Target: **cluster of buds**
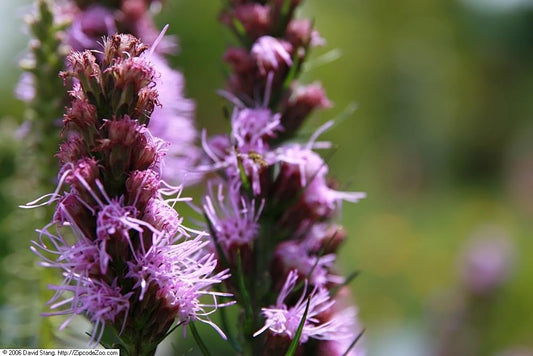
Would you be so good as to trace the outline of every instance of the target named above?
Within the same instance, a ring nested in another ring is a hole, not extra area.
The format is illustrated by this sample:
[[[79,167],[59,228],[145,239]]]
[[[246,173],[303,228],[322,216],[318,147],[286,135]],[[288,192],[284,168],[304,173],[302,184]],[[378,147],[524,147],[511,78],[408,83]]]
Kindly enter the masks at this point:
[[[184,79],[181,73],[169,67],[163,55],[175,52],[177,47],[173,38],[160,35],[152,20],[152,10],[159,7],[161,1],[153,0],[64,0],[54,4],[51,15],[55,16],[57,22],[63,24],[61,30],[54,35],[61,41],[61,47],[77,51],[91,50],[96,58],[100,61],[105,57],[102,46],[103,38],[119,33],[130,34],[152,47],[151,64],[159,75],[153,78],[158,87],[160,105],[152,109],[149,129],[152,133],[168,142],[167,154],[164,163],[163,178],[171,183],[178,184],[185,180],[192,183],[200,177],[193,171],[202,153],[195,143],[197,135],[193,120],[195,105],[193,101],[184,97]],[[25,75],[18,91],[19,98],[33,97],[34,87],[39,85],[38,81],[32,84],[32,78]],[[45,8],[47,0],[40,0],[40,6]],[[57,78],[57,71],[52,74]],[[54,29],[58,26],[50,24]]]
[[[347,293],[346,280],[335,272],[336,252],[346,235],[333,221],[343,200],[355,202],[364,197],[364,193],[338,192],[328,177],[327,163],[313,150],[332,146],[327,142],[317,142],[318,136],[333,124],[327,122],[305,143],[286,143],[286,139],[293,136],[310,113],[316,109],[329,107],[330,103],[319,83],[299,87],[296,79],[311,47],[325,43],[309,20],[292,18],[300,1],[228,1],[220,19],[235,33],[241,46],[228,49],[224,57],[233,70],[223,94],[236,105],[231,118],[231,131],[229,135],[219,135],[211,138],[203,137],[204,150],[210,161],[208,168],[222,174],[211,184],[211,188],[205,199],[204,209],[221,268],[230,268],[233,277],[224,282],[242,308],[242,331],[249,344],[249,354],[282,354],[295,344],[297,354],[314,355],[362,355],[361,345],[353,346],[363,332],[357,321],[355,307],[346,305]]]
[[[174,325],[185,325],[198,320],[219,328],[207,317],[215,308],[226,305],[217,302],[216,297],[229,295],[212,291],[211,287],[228,277],[227,271],[214,272],[217,264],[214,254],[205,253],[205,233],[186,228],[172,204],[187,198],[180,198],[181,188],[164,184],[160,177],[160,166],[167,144],[147,129],[155,107],[159,106],[157,74],[151,62],[153,53],[132,35],[113,35],[105,40],[100,60],[91,51],[73,52],[67,57],[68,70],[62,73],[65,83],[72,83],[71,102],[64,117],[63,141],[58,156],[61,165],[58,188],[45,203],[57,202],[53,221],[40,231],[40,237],[32,249],[44,259],[43,265],[61,269],[65,278],[61,285],[52,288],[57,292],[50,302],[52,311],[47,315],[84,314],[92,321],[94,328],[91,334],[94,343],[100,341],[105,327],[110,327],[120,341],[116,346],[126,350],[129,355],[150,355]]]
[[[67,33],[67,41],[69,46],[78,51],[93,49],[99,50],[102,36],[110,36],[116,33],[128,33],[135,36],[145,43],[152,45],[158,44],[152,48],[156,53],[152,54],[151,62],[160,75],[154,79],[158,86],[159,100],[162,105],[154,109],[148,128],[155,135],[167,141],[169,145],[164,163],[163,178],[171,183],[192,182],[196,181],[200,176],[193,171],[200,157],[201,153],[195,143],[197,135],[193,120],[195,106],[193,101],[184,97],[184,79],[181,73],[169,67],[163,55],[167,53],[175,53],[177,48],[175,40],[169,36],[159,37],[159,32],[154,25],[152,18],[151,9],[158,9],[162,2],[155,0],[117,0],[113,1],[93,0],[76,0],[76,7],[71,3],[64,11],[69,13],[72,19],[72,23]]]

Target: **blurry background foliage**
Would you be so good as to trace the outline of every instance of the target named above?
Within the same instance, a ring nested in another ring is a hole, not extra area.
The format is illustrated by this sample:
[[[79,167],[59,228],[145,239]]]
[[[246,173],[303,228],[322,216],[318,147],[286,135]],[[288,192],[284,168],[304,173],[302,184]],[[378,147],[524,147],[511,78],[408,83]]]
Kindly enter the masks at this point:
[[[511,278],[496,294],[484,322],[474,325],[476,335],[483,343],[484,354],[498,354],[510,349],[533,348],[533,140],[533,4],[527,0],[410,0],[398,1],[376,0],[307,1],[303,9],[329,43],[313,52],[310,70],[302,77],[303,82],[322,81],[335,108],[316,114],[304,131],[309,131],[327,119],[344,117],[356,104],[357,109],[324,136],[339,146],[329,160],[331,175],[338,179],[341,188],[368,192],[368,198],[355,205],[345,204],[341,220],[349,235],[340,257],[340,268],[345,275],[357,268],[363,272],[351,285],[367,332],[368,355],[430,355],[446,319],[459,308],[456,296],[461,294],[459,261],[469,237],[495,232],[515,246]],[[38,220],[39,211],[21,211],[15,207],[34,198],[32,168],[24,164],[30,151],[18,137],[24,106],[11,95],[19,74],[17,66],[28,40],[22,30],[23,16],[30,1],[0,1],[1,30],[0,55],[0,211],[0,345],[27,346],[50,341],[38,339],[39,313],[45,310],[37,285],[45,283],[35,265],[37,258],[27,249]],[[157,18],[158,25],[170,24],[169,32],[180,37],[181,54],[170,61],[183,71],[187,80],[187,95],[197,101],[197,127],[205,127],[210,134],[228,130],[222,113],[225,103],[214,91],[222,87],[226,68],[219,59],[232,37],[215,21],[222,2],[214,0],[167,0],[164,10]],[[338,60],[319,66],[321,56],[339,54]],[[200,189],[188,190],[199,203]]]

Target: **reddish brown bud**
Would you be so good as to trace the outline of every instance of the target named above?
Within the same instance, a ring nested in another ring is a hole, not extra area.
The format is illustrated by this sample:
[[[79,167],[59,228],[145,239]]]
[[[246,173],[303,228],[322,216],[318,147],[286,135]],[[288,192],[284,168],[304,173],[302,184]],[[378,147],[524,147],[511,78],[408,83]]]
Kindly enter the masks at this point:
[[[156,89],[152,87],[145,87],[141,88],[138,94],[138,99],[135,107],[133,113],[132,117],[136,119],[141,123],[147,125],[149,124],[150,115],[151,115],[156,105],[161,106],[158,99],[158,93]]]
[[[140,125],[136,121],[132,120],[128,115],[123,118],[118,120],[111,120],[106,123],[108,134],[109,143],[111,146],[120,145],[124,147],[129,147],[137,143],[139,135],[139,131]],[[142,147],[137,148],[142,150]]]
[[[281,120],[281,122],[286,134],[291,134],[298,129],[309,114],[316,109],[331,108],[331,103],[328,99],[324,90],[320,83],[314,83],[309,85],[297,88],[293,94],[284,105],[285,106]]]
[[[270,7],[266,5],[248,3],[236,7],[230,12],[224,12],[221,16],[221,22],[230,27],[235,27],[235,22],[238,22],[244,29],[248,38],[254,40],[262,36],[267,34],[271,25],[270,12]]]
[[[286,30],[286,38],[295,48],[300,47],[306,48],[310,46],[314,46],[323,45],[325,41],[313,27],[312,21],[308,19],[293,19],[289,24]]]
[[[81,201],[79,195],[75,193],[70,193],[59,201],[53,218],[54,222],[64,223],[67,222],[76,228],[86,239],[95,240],[96,238],[95,232],[96,228],[95,220],[91,213],[87,207],[85,202]]]
[[[68,162],[74,162],[84,157],[88,156],[88,151],[85,140],[78,136],[70,136],[69,139],[61,144],[59,151],[56,156],[59,158],[61,166],[62,165]]]
[[[160,187],[160,177],[152,170],[148,170],[140,171],[136,170],[136,171],[131,172],[126,182],[127,198],[126,203],[136,207],[138,211],[144,211],[149,200],[154,197]]]
[[[127,34],[118,34],[112,36],[105,41],[104,46],[104,67],[111,66],[118,59],[125,59],[139,56],[149,48],[135,37],[131,35]]]
[[[251,55],[243,48],[237,48],[233,47],[228,49],[224,55],[223,60],[230,64],[235,72],[241,74],[249,73],[253,73],[255,66],[255,62]]]
[[[70,108],[68,108],[63,120],[64,125],[65,129],[70,130],[74,130],[79,132],[83,134],[89,129],[94,128],[97,124],[98,120],[96,108],[85,99],[79,99],[77,100],[73,100]]]

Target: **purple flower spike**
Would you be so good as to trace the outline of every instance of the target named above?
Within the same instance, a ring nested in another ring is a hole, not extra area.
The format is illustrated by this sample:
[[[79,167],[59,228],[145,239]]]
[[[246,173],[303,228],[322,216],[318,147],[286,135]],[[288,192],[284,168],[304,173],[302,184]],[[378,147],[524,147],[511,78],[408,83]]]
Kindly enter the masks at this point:
[[[120,339],[121,347],[137,355],[152,354],[173,325],[200,321],[211,325],[223,336],[223,332],[209,319],[209,315],[219,308],[233,303],[219,303],[217,298],[231,295],[212,291],[213,286],[228,278],[228,271],[215,272],[217,261],[214,255],[203,250],[208,243],[205,233],[186,227],[172,204],[190,199],[180,197],[181,187],[172,187],[160,179],[160,168],[167,144],[147,128],[153,111],[158,104],[158,73],[151,63],[149,49],[132,35],[116,35],[105,40],[102,58],[98,59],[89,51],[72,53],[68,58],[70,70],[62,74],[66,83],[72,80],[74,88],[70,91],[72,102],[64,118],[65,141],[61,146],[59,155],[61,166],[58,186],[55,192],[29,204],[29,208],[57,202],[53,221],[40,231],[39,241],[34,243],[32,250],[43,259],[43,266],[62,269],[64,279],[60,286],[51,286],[56,293],[50,302],[53,312],[45,315],[72,315],[62,326],[66,327],[73,315],[84,314],[92,322],[91,345],[99,343],[105,327],[112,327]],[[75,241],[69,242],[62,235],[69,230]]]
[[[364,193],[338,191],[336,182],[329,177],[327,163],[313,150],[332,148],[331,142],[317,142],[318,135],[334,124],[328,121],[310,137],[307,144],[284,141],[297,137],[297,131],[312,113],[332,105],[320,83],[302,85],[298,82],[311,48],[325,43],[309,19],[294,19],[300,0],[280,0],[264,1],[232,0],[225,3],[220,19],[236,36],[238,46],[227,49],[223,57],[231,71],[221,95],[234,105],[230,133],[209,138],[203,131],[202,142],[206,157],[201,170],[219,173],[210,183],[203,208],[214,244],[208,247],[219,254],[219,268],[229,268],[234,277],[223,282],[226,288],[234,293],[239,304],[242,324],[238,340],[244,340],[243,353],[257,355],[272,355],[285,354],[294,339],[295,355],[361,355],[360,348],[348,350],[359,334],[354,308],[337,305],[337,296],[346,280],[336,273],[335,263],[337,250],[347,235],[334,221],[341,209],[342,201],[356,202],[365,197]],[[300,325],[304,328],[296,343],[295,338]],[[259,310],[260,305],[271,305]],[[213,193],[213,185],[219,189]]]

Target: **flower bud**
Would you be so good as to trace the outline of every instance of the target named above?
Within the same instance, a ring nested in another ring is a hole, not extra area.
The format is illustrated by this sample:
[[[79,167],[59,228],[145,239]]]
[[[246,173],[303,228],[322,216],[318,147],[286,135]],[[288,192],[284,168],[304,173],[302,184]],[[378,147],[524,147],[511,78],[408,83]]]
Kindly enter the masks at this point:
[[[152,199],[156,194],[160,187],[160,178],[157,173],[152,170],[142,170],[144,171],[135,170],[130,173],[128,179],[126,180],[127,204],[134,206],[140,211],[144,211],[150,199]]]
[[[301,125],[311,112],[317,109],[322,109],[331,107],[331,103],[327,97],[325,92],[320,83],[314,83],[306,86],[299,87],[294,91],[292,95],[284,104],[283,114],[281,120],[282,125],[286,133],[294,133]]]
[[[292,65],[292,60],[291,56],[293,48],[289,42],[269,36],[262,36],[252,45],[251,53],[259,69],[259,73],[264,77],[269,72],[283,72]]]
[[[293,19],[288,25],[286,32],[286,36],[287,40],[291,43],[294,48],[302,47],[307,48],[310,46],[315,46],[324,45],[325,41],[319,34],[312,26],[312,21],[308,19]]]
[[[231,11],[222,12],[220,20],[229,27],[235,27],[234,21],[238,21],[244,30],[248,38],[253,41],[261,36],[267,34],[271,25],[270,12],[270,6],[250,3],[237,6]]]

